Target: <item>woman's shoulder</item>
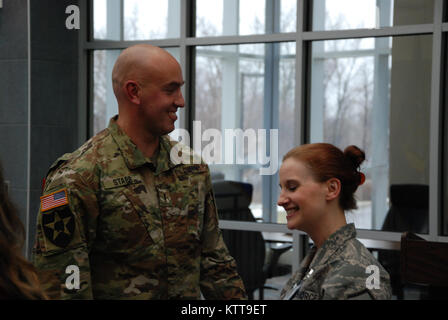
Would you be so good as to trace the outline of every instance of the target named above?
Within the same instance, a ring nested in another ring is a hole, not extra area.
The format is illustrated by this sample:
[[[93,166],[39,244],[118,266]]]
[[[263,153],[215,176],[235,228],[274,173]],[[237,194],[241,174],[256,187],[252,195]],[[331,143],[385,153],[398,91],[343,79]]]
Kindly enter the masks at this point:
[[[367,270],[372,268],[373,265],[379,268],[381,273],[387,273],[387,272],[376,259],[372,254],[359,240],[355,239],[351,239],[345,243],[345,244],[331,262],[332,267],[333,271],[340,270],[344,270],[351,273],[353,275],[358,274],[365,275]]]
[[[346,298],[355,297],[363,293],[367,293],[375,299],[390,299],[390,279],[388,273],[367,249],[357,239],[350,239],[345,245],[338,254],[330,263],[329,271],[325,280],[326,291],[335,295],[342,295]]]

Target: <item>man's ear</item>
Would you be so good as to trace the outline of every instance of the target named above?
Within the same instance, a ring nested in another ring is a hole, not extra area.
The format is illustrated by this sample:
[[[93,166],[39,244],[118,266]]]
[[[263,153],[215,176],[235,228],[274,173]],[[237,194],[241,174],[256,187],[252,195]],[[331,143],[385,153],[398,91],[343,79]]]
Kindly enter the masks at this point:
[[[328,201],[338,198],[339,194],[340,196],[341,188],[341,183],[339,179],[335,178],[332,178],[326,181],[327,192],[326,199]]]
[[[137,104],[139,105],[141,101],[140,98],[140,88],[137,82],[132,80],[130,80],[126,82],[125,87],[125,94],[126,96],[132,103]]]

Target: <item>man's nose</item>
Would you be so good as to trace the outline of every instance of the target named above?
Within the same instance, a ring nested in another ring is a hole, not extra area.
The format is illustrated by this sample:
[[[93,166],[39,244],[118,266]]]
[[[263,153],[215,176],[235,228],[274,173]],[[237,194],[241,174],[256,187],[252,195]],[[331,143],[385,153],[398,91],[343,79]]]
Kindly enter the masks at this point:
[[[179,90],[179,92],[174,102],[176,106],[181,108],[185,106],[185,101],[181,90]]]

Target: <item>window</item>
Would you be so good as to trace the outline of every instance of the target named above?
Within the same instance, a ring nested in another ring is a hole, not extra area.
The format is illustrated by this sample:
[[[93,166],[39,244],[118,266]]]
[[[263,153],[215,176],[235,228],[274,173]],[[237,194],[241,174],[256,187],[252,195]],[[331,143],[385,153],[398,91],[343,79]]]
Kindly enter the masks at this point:
[[[311,142],[329,142],[342,149],[353,144],[365,150],[367,158],[361,169],[366,174],[366,182],[357,190],[358,209],[348,214],[348,219],[354,221],[358,228],[382,230],[383,226],[389,231],[401,231],[397,225],[383,225],[391,204],[389,189],[390,184],[397,186],[415,184],[429,186],[429,128],[431,80],[432,37],[428,35],[418,36],[354,39],[312,42],[311,83]],[[428,233],[428,213],[423,226],[414,232]]]
[[[255,216],[267,222],[285,222],[285,214],[277,215],[276,199],[278,187],[276,181],[278,166],[282,156],[294,145],[294,138],[291,134],[294,130],[295,49],[294,43],[259,44],[219,46],[201,46],[196,48],[195,120],[201,122],[201,132],[211,129],[219,130],[222,136],[221,151],[221,159],[209,164],[214,175],[220,175],[227,180],[250,182],[255,187],[251,207]],[[234,154],[233,165],[229,165],[226,159],[226,145],[233,144],[224,135],[226,129],[241,129],[247,135],[252,134],[245,143],[244,161],[237,165],[236,152]],[[270,158],[269,164],[274,175],[260,175],[260,168],[265,161],[260,161],[260,152]],[[266,146],[262,146],[259,128],[266,130],[266,138],[271,129],[278,130],[278,139],[272,134]],[[274,156],[268,149],[273,146],[277,151]],[[256,143],[256,148],[250,148],[251,143]],[[202,140],[204,150],[207,143]]]
[[[416,24],[427,24],[433,22],[434,8],[434,0],[365,0],[361,1],[353,0],[313,0],[313,21],[312,30],[316,31],[325,30],[366,29]]]
[[[94,0],[94,39],[101,40],[146,40],[170,38],[177,38],[180,34],[180,0]]]
[[[186,104],[176,125],[190,129],[191,144],[199,138],[200,152],[204,152],[219,132],[221,145],[208,154],[214,161],[209,162],[213,178],[248,182],[254,187],[251,210],[262,223],[242,224],[238,221],[220,220],[222,228],[279,233],[292,233],[286,227],[284,210],[276,206],[278,191],[278,172],[260,176],[260,170],[268,168],[271,161],[262,162],[258,151],[265,151],[263,160],[277,158],[279,167],[283,155],[293,147],[305,143],[322,141],[332,143],[343,149],[353,143],[366,150],[367,158],[362,168],[368,181],[356,192],[359,208],[347,214],[347,220],[355,222],[359,238],[386,241],[390,248],[399,246],[401,227],[388,225],[388,218],[393,202],[390,189],[403,185],[422,186],[431,201],[426,201],[415,230],[428,239],[448,241],[448,213],[448,69],[446,63],[448,48],[448,2],[440,0],[277,0],[199,0],[193,1],[171,0],[94,0],[90,7],[93,12],[92,35],[85,47],[91,58],[93,77],[92,135],[107,126],[110,117],[118,112],[110,81],[110,75],[114,62],[121,50],[135,43],[149,43],[166,48],[180,61],[186,82],[184,88]],[[297,270],[300,258],[304,252],[302,233],[293,231],[292,271]],[[242,155],[238,159],[236,137],[225,137],[225,130],[239,130],[242,134]],[[266,143],[264,148],[258,132],[265,132]],[[276,137],[278,142],[271,148],[270,141]]]
[[[296,0],[263,1],[243,0],[196,0],[196,36],[200,37],[226,35],[249,35],[282,32],[294,32],[296,29]]]

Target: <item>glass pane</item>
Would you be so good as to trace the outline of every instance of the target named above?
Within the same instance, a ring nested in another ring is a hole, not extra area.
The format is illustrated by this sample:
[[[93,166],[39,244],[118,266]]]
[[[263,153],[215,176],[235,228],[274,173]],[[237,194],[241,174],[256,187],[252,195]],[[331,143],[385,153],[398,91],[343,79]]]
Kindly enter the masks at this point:
[[[365,150],[367,159],[361,167],[366,176],[366,182],[357,190],[358,209],[347,213],[347,220],[355,222],[357,228],[393,231],[399,232],[408,231],[419,233],[428,233],[429,129],[432,47],[432,35],[354,40],[319,41],[313,43],[312,51],[311,116],[311,142],[326,142],[331,143],[343,149],[349,145],[354,144]]]
[[[108,126],[110,119],[118,113],[118,105],[113,91],[111,78],[114,64],[121,52],[121,50],[95,50],[93,53],[93,76],[94,74],[93,94],[94,98],[93,103],[93,136]],[[179,48],[170,48],[166,50],[172,54],[179,61]]]
[[[118,114],[118,105],[115,96],[113,92],[111,74],[112,74],[112,70],[116,60],[121,52],[121,50],[97,50],[93,52],[94,57],[93,68],[94,81],[93,88],[94,101],[93,104],[93,136],[108,126],[109,121],[114,115]]]
[[[93,6],[94,16],[93,18],[94,30],[93,34],[95,39],[99,39],[120,40],[120,29],[118,24],[118,30],[113,31],[112,20],[113,20],[112,15],[112,6],[114,4],[118,11],[120,7],[119,1],[115,0],[93,0]],[[115,16],[119,19],[119,14]]]
[[[94,39],[109,40],[146,40],[168,38],[177,38],[180,34],[180,0],[94,0]]]
[[[373,28],[388,27],[401,25],[433,23],[433,18],[434,0],[354,0],[313,0],[313,21],[312,30],[337,30],[350,29]]]
[[[272,215],[266,214],[272,209],[263,207],[263,199],[269,191],[275,199],[278,187],[272,190],[272,184],[277,175],[274,163],[280,164],[281,156],[294,146],[294,135],[290,135],[294,130],[295,50],[295,45],[290,43],[279,44],[232,45],[222,46],[203,46],[196,49],[195,119],[200,125],[202,155],[210,165],[213,176],[219,179],[249,182],[254,188],[250,207],[257,218],[263,218],[265,222],[278,223],[276,211]],[[207,158],[206,148],[214,141],[205,132],[219,132],[216,136],[221,143],[216,158],[211,157]],[[226,139],[227,132],[236,132],[232,129],[239,129],[244,136],[242,152],[238,153],[237,139]],[[270,167],[272,171],[261,176],[261,167]],[[269,129],[280,128],[274,132]],[[232,157],[226,158],[230,152]]]
[[[124,0],[124,36],[125,40],[146,40],[168,38],[178,38],[180,35],[180,0]]]
[[[261,0],[196,0],[196,36],[200,37],[207,36],[234,35],[240,35],[259,34],[283,32],[295,32],[296,28],[296,0],[265,1]],[[265,12],[269,12],[268,16]]]

